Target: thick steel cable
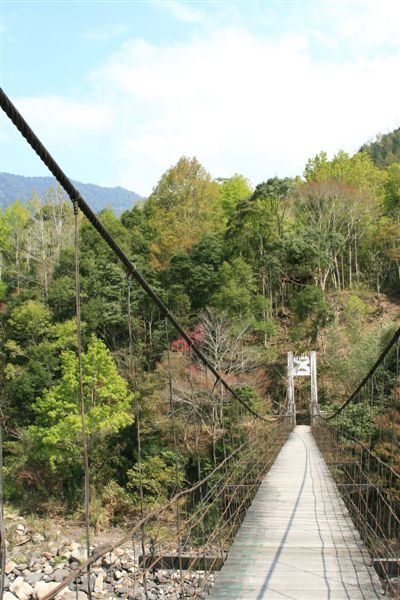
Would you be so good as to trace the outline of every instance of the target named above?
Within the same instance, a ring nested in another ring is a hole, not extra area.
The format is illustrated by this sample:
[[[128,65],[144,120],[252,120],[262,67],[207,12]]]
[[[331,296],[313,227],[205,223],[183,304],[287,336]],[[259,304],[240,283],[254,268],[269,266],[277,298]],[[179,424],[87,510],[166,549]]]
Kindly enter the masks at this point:
[[[82,449],[84,472],[84,503],[86,542],[87,559],[90,557],[90,480],[89,463],[88,440],[86,430],[85,410],[83,380],[82,355],[81,311],[80,276],[80,260],[79,237],[79,210],[77,202],[74,202],[74,225],[75,265],[75,284],[76,288],[75,292],[76,312],[77,350],[79,386],[79,406],[81,425],[81,431]],[[91,600],[90,565],[87,570],[87,576],[88,582],[87,587],[89,600]]]
[[[124,265],[129,275],[133,276],[160,309],[165,316],[186,341],[193,351],[215,376],[216,382],[220,381],[221,383],[243,407],[255,417],[265,422],[275,422],[280,420],[280,415],[272,419],[259,414],[246,403],[225,380],[212,365],[207,358],[181,326],[172,314],[142,276],[92,211],[79,193],[32,131],[2,90],[0,90],[0,102],[3,109],[29,143],[53,174],[68,194],[70,198],[81,210]],[[93,561],[90,552],[89,544],[87,566],[88,568]],[[219,466],[223,465],[229,456]],[[87,494],[87,507],[89,498]]]
[[[161,507],[149,513],[132,527],[127,532],[124,536],[115,542],[111,543],[107,546],[103,546],[101,550],[96,553],[93,552],[89,559],[84,562],[81,566],[76,569],[67,577],[53,590],[41,599],[44,600],[50,600],[55,597],[80,574],[90,565],[130,540],[135,533],[146,523],[159,516],[175,505],[178,500],[192,493],[208,482],[215,474],[225,467],[225,462],[230,460],[250,444],[251,440],[247,440],[237,448],[205,477],[191,487],[181,491],[176,494]]]
[[[371,450],[369,450],[368,445],[361,441],[355,437],[331,425],[323,425],[334,431],[347,438],[355,444],[361,447],[365,452],[369,453],[374,460],[381,466],[385,468],[396,478],[400,480],[400,474],[392,467],[386,463],[376,454]]]
[[[356,438],[329,424],[320,422],[315,431],[318,443],[325,457],[334,478],[342,485],[341,491],[354,520],[373,556],[392,559],[399,555],[394,543],[400,530],[399,500],[393,495],[400,490],[400,475],[371,451],[369,444],[363,443]],[[332,448],[340,450],[341,454],[345,453],[345,459],[337,463],[330,463],[329,458]],[[381,566],[385,572],[387,586],[392,586],[389,573],[382,562]],[[372,490],[377,495],[372,505],[369,500]],[[353,445],[341,443],[343,438],[347,438]],[[354,490],[348,490],[348,485],[353,486]]]
[[[398,341],[400,337],[400,326],[383,350],[374,364],[370,369],[359,385],[340,407],[331,414],[329,415],[325,415],[321,414],[318,403],[317,408],[318,417],[325,421],[329,421],[337,416],[356,398],[358,394],[362,389],[368,381],[374,374],[392,348]]]
[[[253,459],[252,455],[255,451],[254,445],[251,445],[249,454],[244,456],[244,464],[249,466],[242,475],[239,481],[239,486],[243,481],[247,480],[252,471],[256,471],[257,475],[253,483],[249,486],[240,503],[230,517],[224,521],[224,515],[230,510],[234,497],[232,496],[219,518],[207,540],[198,551],[198,554],[209,545],[215,536],[222,532],[231,520],[233,520],[232,524],[229,528],[224,537],[225,542],[229,539],[237,522],[235,515],[240,517],[241,511],[250,501],[261,475],[262,477],[274,459],[269,454],[267,462],[264,458],[264,454],[257,451]],[[222,487],[218,482],[213,485],[213,491],[210,491],[207,500],[207,504],[204,508],[200,507],[200,517],[197,517],[195,523],[193,523],[197,511],[188,518],[185,522],[181,523],[181,531],[184,532],[190,524],[190,530],[197,524],[204,521],[205,514],[211,510],[217,498],[222,496],[225,490],[228,486],[227,481],[234,477],[235,473],[231,472],[226,480],[225,474],[221,474],[221,480],[224,480]],[[157,557],[146,569],[150,569],[156,566],[161,557],[165,555],[165,551],[157,553]],[[198,557],[192,557],[187,570],[191,570]],[[234,470],[241,468],[239,463],[243,460],[241,456],[238,463],[234,466]],[[263,435],[259,433],[253,439],[253,441]],[[158,543],[169,541],[168,537]],[[263,465],[263,469],[257,469],[258,465]],[[222,521],[226,525],[218,526]],[[275,427],[273,433],[279,431]]]
[[[1,87],[0,89],[0,106],[32,148],[65,190],[72,202],[76,202],[82,212],[123,264],[128,274],[132,275],[142,288],[193,350],[193,351],[230,393],[252,414],[263,421],[272,422],[275,418],[263,416],[250,407],[218,372],[206,356],[198,347],[194,341],[178,321],[133,263],[101,222],[63,171],[33,131]]]
[[[144,519],[140,521],[134,526],[120,539],[116,542],[105,547],[100,551],[92,555],[90,559],[78,568],[51,592],[45,596],[42,600],[51,600],[80,574],[84,570],[88,563],[92,564],[98,560],[103,556],[111,552],[131,539],[134,533],[139,530],[143,524],[148,522],[164,513],[174,505],[176,501],[190,494],[204,486],[209,480],[213,478],[215,474],[223,469],[226,462],[230,461],[244,449],[265,434],[258,433],[252,438],[243,443],[237,448],[233,452],[205,477],[190,488],[181,491],[173,497],[165,504],[160,508],[149,513]],[[153,568],[156,563],[155,562],[147,569]],[[286,430],[290,430],[290,425]],[[276,454],[279,450],[277,448]]]

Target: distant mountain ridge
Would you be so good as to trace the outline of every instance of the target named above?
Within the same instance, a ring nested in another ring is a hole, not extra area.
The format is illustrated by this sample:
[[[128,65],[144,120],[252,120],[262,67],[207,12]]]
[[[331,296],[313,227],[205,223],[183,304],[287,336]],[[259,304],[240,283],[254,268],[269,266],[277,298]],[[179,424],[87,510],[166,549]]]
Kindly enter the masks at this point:
[[[110,204],[116,213],[120,213],[128,209],[130,209],[143,198],[135,192],[126,189],[122,187],[104,187],[89,183],[82,183],[74,180],[73,183],[80,192],[83,197],[95,212],[98,212]],[[28,177],[2,172],[0,175],[0,199],[4,208],[11,204],[18,199],[24,202],[28,201],[34,191],[40,196],[44,196],[50,187],[58,186],[57,181],[52,177]]]

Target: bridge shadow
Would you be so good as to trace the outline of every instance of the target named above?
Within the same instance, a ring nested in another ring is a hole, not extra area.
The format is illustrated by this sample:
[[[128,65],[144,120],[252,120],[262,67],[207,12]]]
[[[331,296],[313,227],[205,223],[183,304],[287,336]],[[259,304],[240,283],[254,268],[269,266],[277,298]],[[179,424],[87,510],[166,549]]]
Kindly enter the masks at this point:
[[[302,481],[295,503],[286,528],[267,574],[262,586],[262,587],[257,596],[257,600],[262,600],[266,591],[267,591],[272,577],[278,564],[294,521],[304,489],[307,477],[309,466],[309,457],[308,450],[303,440],[295,433],[294,433],[302,442],[304,446],[306,455],[306,459]]]
[[[340,593],[350,600],[353,596],[352,591],[363,598],[370,597],[368,594],[364,595],[362,583],[359,579],[358,569],[354,563],[354,575],[356,582],[350,585],[346,580],[346,575],[342,568],[337,546],[334,540],[335,535],[329,518],[325,525],[329,528],[332,541],[334,541],[333,548],[327,549],[321,525],[321,516],[334,513],[334,520],[342,534],[341,538],[349,553],[349,557],[352,564],[352,555],[338,518],[335,505],[332,500],[328,485],[325,492],[321,494],[316,493],[315,480],[326,480],[328,474],[320,470],[318,462],[314,465],[311,450],[305,440],[294,432],[293,434],[303,443],[305,455],[305,462],[302,480],[289,518],[286,527],[262,585],[256,596],[256,600],[262,600],[268,597],[268,593],[280,593],[275,589],[271,589],[270,585],[273,576],[280,562],[282,554],[285,549],[301,501],[308,477],[311,483],[313,502],[313,511],[315,522],[315,529],[320,540],[320,552],[322,564],[322,569],[318,572],[312,569],[299,568],[304,575],[317,576],[324,581],[325,591],[320,591],[322,597],[326,600],[334,600],[338,595],[334,584],[333,588],[331,583],[341,582],[342,586]],[[332,550],[336,559],[338,572],[330,574],[332,578],[330,583],[326,559],[332,555]],[[372,589],[379,595],[370,572],[366,567],[365,573],[369,573]],[[322,507],[322,514],[318,509],[318,499],[321,495]],[[297,570],[295,564],[287,564],[293,570]],[[356,539],[353,529],[351,530],[355,543]],[[327,507],[326,501],[333,505]]]

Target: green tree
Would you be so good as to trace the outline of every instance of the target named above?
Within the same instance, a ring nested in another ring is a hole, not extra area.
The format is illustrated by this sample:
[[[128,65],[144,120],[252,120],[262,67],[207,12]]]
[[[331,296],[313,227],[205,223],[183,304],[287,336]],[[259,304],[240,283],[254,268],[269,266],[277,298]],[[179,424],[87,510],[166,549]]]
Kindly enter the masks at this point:
[[[378,135],[376,141],[365,144],[360,148],[360,152],[367,153],[378,167],[384,167],[400,161],[400,127],[387,134]]]
[[[288,202],[289,196],[295,187],[296,181],[291,178],[282,178],[274,177],[256,186],[256,188],[250,200],[262,200],[272,217],[272,221],[275,227],[277,236],[282,236],[285,218],[288,209],[289,201]]]
[[[238,314],[242,316],[251,314],[252,301],[256,288],[253,272],[251,266],[244,261],[242,257],[232,258],[229,262],[224,262],[219,270],[217,278],[218,288],[211,300],[212,305],[219,309],[228,311],[232,314]]]
[[[374,165],[370,157],[364,153],[360,153],[350,156],[346,153],[340,150],[330,162],[325,152],[322,152],[307,162],[304,172],[304,177],[307,183],[314,182],[335,181],[339,183],[350,185],[358,190],[368,193],[373,200],[383,199],[383,188],[386,178],[386,173]]]
[[[63,464],[80,461],[81,453],[81,429],[79,405],[79,379],[77,355],[71,351],[64,351],[61,357],[61,377],[57,383],[36,400],[34,407],[37,422],[28,429],[28,435],[33,445],[36,458],[47,464],[53,473],[57,471],[59,477],[63,477]],[[127,383],[118,373],[117,368],[109,351],[101,340],[92,335],[86,352],[82,354],[83,387],[86,418],[86,431],[89,438],[92,466],[99,468],[104,457],[101,456],[100,448],[105,439],[133,422],[132,395],[128,389]]]
[[[172,255],[178,252],[187,252],[206,233],[215,233],[222,229],[224,222],[220,198],[219,186],[195,158],[182,157],[176,165],[168,170],[161,178],[145,205],[145,211],[149,218],[149,224],[154,234],[151,248],[154,259],[156,265],[163,267],[167,265]]]
[[[28,225],[30,221],[30,211],[18,200],[6,208],[2,221],[2,233],[1,250],[3,257],[3,263],[7,264],[8,277],[12,287],[16,287],[17,291],[19,291],[23,282],[26,278],[29,263],[29,259],[26,255],[27,231]]]
[[[217,180],[220,184],[220,193],[221,203],[225,214],[228,220],[231,217],[234,210],[239,201],[245,200],[246,198],[250,197],[252,190],[250,183],[243,175],[235,174],[233,177],[224,179],[220,178]]]
[[[384,204],[386,211],[389,215],[394,216],[399,222],[400,218],[400,163],[391,164],[387,171],[388,176],[384,186],[385,194]]]
[[[310,329],[310,336],[312,344],[316,342],[320,329],[324,327],[330,322],[334,315],[332,310],[326,298],[323,290],[319,286],[307,285],[297,296],[295,302],[295,313],[300,321],[308,321]]]
[[[29,300],[14,308],[11,312],[10,317],[8,322],[12,329],[13,338],[19,342],[25,344],[29,343],[35,345],[46,336],[51,320],[51,312],[47,306],[38,301],[33,300]]]

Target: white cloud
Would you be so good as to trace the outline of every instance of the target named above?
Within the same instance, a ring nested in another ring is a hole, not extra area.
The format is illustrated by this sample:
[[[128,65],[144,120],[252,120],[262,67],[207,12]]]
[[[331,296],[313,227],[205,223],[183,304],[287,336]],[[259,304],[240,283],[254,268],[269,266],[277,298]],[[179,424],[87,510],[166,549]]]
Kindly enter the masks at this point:
[[[167,11],[178,20],[190,23],[202,22],[206,18],[204,13],[198,9],[177,0],[152,0],[152,4]]]
[[[126,42],[88,77],[90,93],[82,100],[52,96],[19,99],[16,104],[44,141],[79,150],[85,149],[81,163],[99,156],[108,169],[99,169],[98,181],[112,185],[121,184],[142,194],[148,194],[163,172],[183,155],[196,156],[215,177],[243,173],[255,184],[275,174],[282,176],[299,174],[303,171],[306,160],[321,150],[332,154],[342,148],[352,152],[378,132],[390,130],[400,125],[400,41],[397,45],[400,4],[384,3],[382,15],[375,4],[325,3],[313,20],[296,28],[288,26],[268,35],[261,27],[256,34],[243,26],[222,27],[209,21],[184,41],[169,43],[134,39]],[[176,2],[156,3],[169,11],[178,11],[175,17],[197,24],[205,17],[195,6]],[[354,38],[356,51],[349,57],[342,49]],[[387,41],[391,52],[372,52],[377,44],[384,48]],[[87,176],[70,170],[75,178],[87,180]],[[387,12],[388,5],[393,8],[391,21]]]
[[[308,51],[306,37],[286,37],[277,43],[238,28],[225,28],[182,43],[158,46],[141,40],[134,40],[126,44],[91,76],[96,85],[104,85],[103,96],[118,104],[120,119],[114,147],[123,184],[144,193],[149,191],[164,170],[177,161],[182,154],[195,155],[216,176],[227,176],[241,171],[256,183],[269,176],[302,173],[306,159],[323,149],[331,153],[343,148],[352,152],[364,141],[379,131],[392,128],[400,123],[400,84],[395,74],[400,72],[400,53],[392,57],[337,64],[333,63],[314,62]],[[114,101],[109,95],[113,89]]]
[[[15,104],[32,127],[34,131],[40,132],[40,136],[48,142],[53,142],[63,145],[77,145],[84,137],[107,131],[113,120],[113,109],[98,102],[82,102],[57,96],[44,96],[42,97],[28,97],[15,99]]]
[[[101,27],[89,30],[84,35],[85,38],[94,41],[106,41],[119,36],[125,33],[129,29],[125,26],[121,25],[108,25],[110,26]]]
[[[363,50],[382,45],[385,47],[391,45],[400,49],[400,3],[396,0],[380,0],[379,2],[372,0],[362,2],[357,5],[344,3],[339,6],[334,4],[330,5],[332,12],[336,12],[335,28],[339,37],[352,41],[356,48]]]

